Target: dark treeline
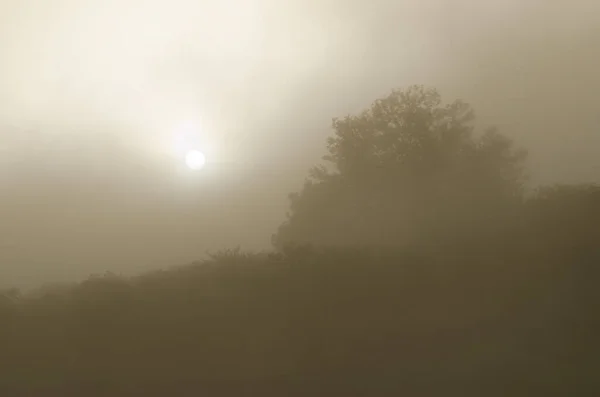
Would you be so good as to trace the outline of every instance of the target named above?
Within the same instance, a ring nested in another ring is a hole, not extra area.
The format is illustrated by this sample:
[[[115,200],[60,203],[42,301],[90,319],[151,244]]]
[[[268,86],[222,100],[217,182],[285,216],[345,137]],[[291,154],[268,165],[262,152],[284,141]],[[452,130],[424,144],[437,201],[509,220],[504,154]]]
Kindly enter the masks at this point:
[[[0,396],[143,396],[187,395],[233,396],[248,395],[277,396],[538,396],[597,395],[600,390],[599,293],[596,287],[600,274],[600,188],[593,185],[528,187],[524,152],[496,130],[475,131],[473,110],[461,101],[443,104],[437,91],[415,86],[393,92],[358,115],[333,120],[334,134],[327,143],[329,165],[315,167],[302,190],[292,195],[290,213],[273,238],[274,252],[253,254],[226,249],[202,262],[128,278],[110,274],[92,277],[76,285],[46,286],[26,295],[10,289],[0,296]]]

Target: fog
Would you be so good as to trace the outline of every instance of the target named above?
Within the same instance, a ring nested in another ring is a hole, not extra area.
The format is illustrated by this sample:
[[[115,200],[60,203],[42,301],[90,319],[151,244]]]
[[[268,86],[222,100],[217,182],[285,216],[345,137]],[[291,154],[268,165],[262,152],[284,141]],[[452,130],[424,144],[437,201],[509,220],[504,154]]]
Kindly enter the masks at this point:
[[[478,126],[495,125],[530,151],[531,183],[600,181],[600,120],[597,95],[600,89],[600,8],[592,0],[479,2],[474,0],[446,1],[341,0],[276,2],[268,0],[168,1],[0,0],[0,161],[0,284],[30,286],[45,282],[76,279],[105,270],[127,273],[192,261],[210,250],[238,245],[256,250],[270,247],[270,237],[285,216],[288,193],[299,188],[308,168],[320,160],[332,117],[358,111],[393,88],[417,83],[437,87],[447,100],[461,98],[472,104],[478,113]],[[194,123],[194,140],[211,147],[206,168],[193,173],[173,151],[179,129],[187,123]]]

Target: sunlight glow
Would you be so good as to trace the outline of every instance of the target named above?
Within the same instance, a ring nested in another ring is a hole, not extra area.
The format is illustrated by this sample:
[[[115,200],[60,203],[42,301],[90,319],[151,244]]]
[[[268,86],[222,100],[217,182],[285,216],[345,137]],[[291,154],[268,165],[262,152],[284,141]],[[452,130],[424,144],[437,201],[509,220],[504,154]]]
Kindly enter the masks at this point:
[[[187,121],[180,124],[173,132],[171,136],[171,141],[170,145],[172,154],[180,161],[184,161],[187,167],[193,170],[198,170],[204,168],[207,163],[209,158],[214,161],[217,147],[216,142],[208,135],[206,130],[202,127],[201,123],[193,121]]]
[[[188,167],[193,170],[199,170],[204,167],[206,163],[206,159],[205,155],[201,152],[197,150],[190,150],[186,155],[185,161]]]

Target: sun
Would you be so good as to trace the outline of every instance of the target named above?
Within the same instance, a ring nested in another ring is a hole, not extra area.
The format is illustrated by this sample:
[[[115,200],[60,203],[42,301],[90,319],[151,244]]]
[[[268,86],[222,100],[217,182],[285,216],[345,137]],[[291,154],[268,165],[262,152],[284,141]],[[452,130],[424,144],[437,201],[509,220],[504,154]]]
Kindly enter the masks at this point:
[[[200,170],[205,166],[206,162],[206,158],[204,154],[200,151],[196,150],[191,150],[187,152],[185,159],[186,164],[190,169],[195,170]]]
[[[217,150],[216,142],[212,138],[205,130],[199,122],[188,121],[182,123],[171,133],[169,145],[169,153],[178,161],[182,161],[190,170],[199,170],[205,168],[209,162],[214,162],[218,151]]]

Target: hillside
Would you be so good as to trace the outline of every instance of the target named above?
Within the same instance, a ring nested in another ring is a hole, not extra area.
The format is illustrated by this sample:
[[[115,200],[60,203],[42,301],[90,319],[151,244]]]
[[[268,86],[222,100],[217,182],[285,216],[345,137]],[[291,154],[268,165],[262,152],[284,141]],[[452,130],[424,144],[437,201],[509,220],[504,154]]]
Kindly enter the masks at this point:
[[[245,254],[235,250],[221,252],[208,261],[130,278],[109,275],[93,277],[77,285],[43,289],[32,295],[2,302],[2,362],[0,388],[2,396],[143,396],[187,395],[236,396],[426,395],[521,396],[569,395],[576,386],[582,396],[594,386],[598,325],[594,309],[599,294],[580,276],[584,266],[564,266],[566,258],[547,263],[547,255],[521,251],[517,256],[505,247],[492,256],[474,251],[422,255],[416,251],[403,253],[366,250],[334,250],[298,249],[286,254]]]

